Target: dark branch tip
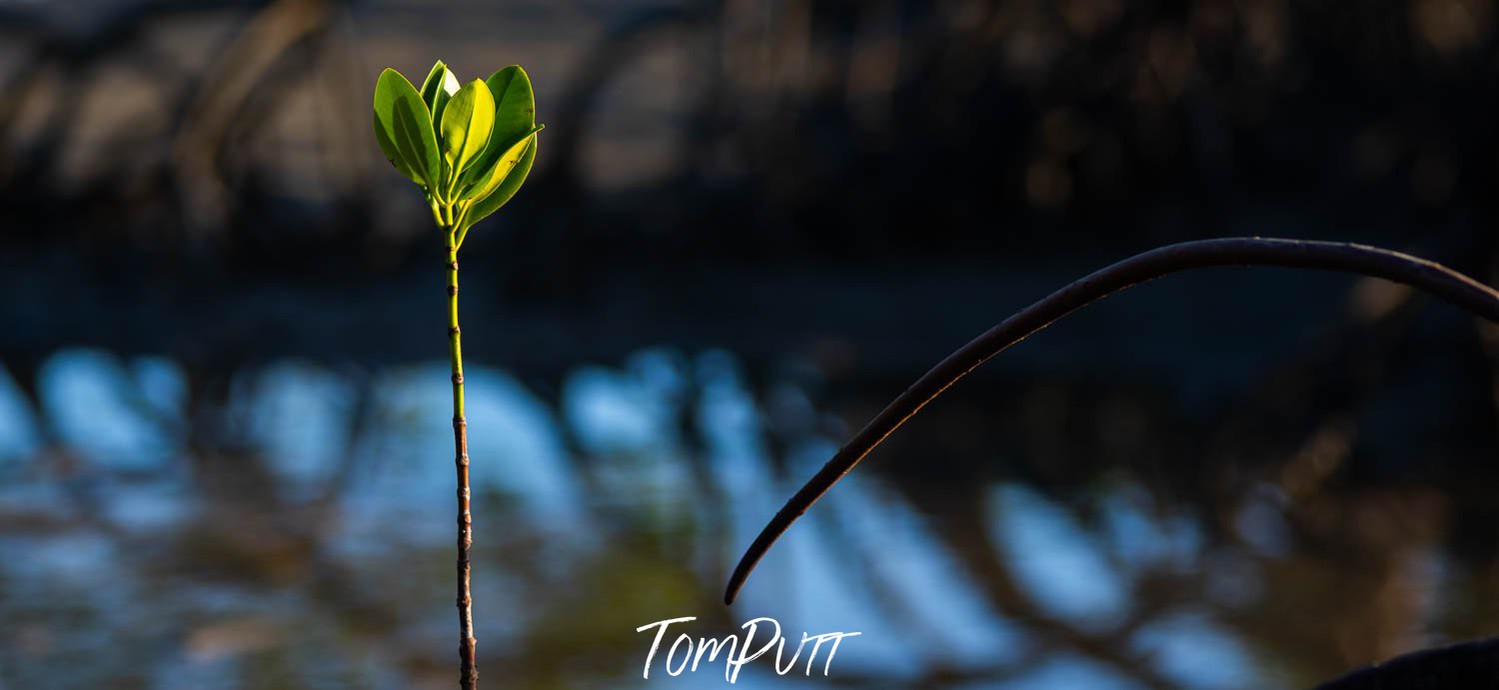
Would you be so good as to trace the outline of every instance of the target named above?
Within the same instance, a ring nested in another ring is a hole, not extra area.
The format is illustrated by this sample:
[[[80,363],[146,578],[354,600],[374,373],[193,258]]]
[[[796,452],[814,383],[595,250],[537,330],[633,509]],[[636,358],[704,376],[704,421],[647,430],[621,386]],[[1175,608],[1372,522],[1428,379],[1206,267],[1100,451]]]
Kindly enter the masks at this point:
[[[1393,251],[1354,244],[1255,237],[1202,240],[1169,245],[1129,257],[1067,285],[1009,317],[941,361],[878,414],[827,462],[777,513],[746,550],[730,578],[725,593],[724,604],[732,604],[745,581],[772,546],[814,503],[910,417],[982,363],[1071,313],[1126,288],[1187,269],[1220,266],[1272,266],[1341,272],[1380,278],[1422,289],[1492,322],[1499,323],[1499,291],[1440,264]]]

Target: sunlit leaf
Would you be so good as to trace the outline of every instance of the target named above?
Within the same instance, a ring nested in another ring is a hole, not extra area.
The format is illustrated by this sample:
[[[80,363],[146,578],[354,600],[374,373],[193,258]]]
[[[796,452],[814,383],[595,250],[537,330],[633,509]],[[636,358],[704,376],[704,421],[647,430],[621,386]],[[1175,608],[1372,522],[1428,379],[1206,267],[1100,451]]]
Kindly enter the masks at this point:
[[[416,90],[404,76],[392,69],[385,69],[377,82],[374,103],[374,111],[377,139],[383,151],[401,172],[417,182],[432,188],[439,179],[438,151],[431,119],[425,103]]]
[[[482,199],[495,191],[503,182],[507,175],[511,173],[523,155],[529,139],[545,127],[538,125],[511,142],[499,144],[497,148],[502,152],[493,163],[470,183],[459,186],[459,200]],[[496,145],[495,141],[491,138],[491,145]]]
[[[386,128],[382,123],[380,117],[377,112],[374,117],[374,129],[378,144],[383,154],[393,165],[397,170],[417,184],[424,184],[421,175],[407,163],[403,156],[399,153]]]
[[[476,160],[489,142],[494,122],[494,101],[486,84],[479,79],[464,86],[455,94],[447,105],[441,120],[441,136],[444,161],[452,175],[460,174]]]
[[[512,198],[525,180],[534,162],[538,141],[538,137],[533,132],[511,150],[522,147],[520,154],[513,164],[506,165],[510,151],[502,158],[500,165],[505,166],[509,171],[502,176],[497,174],[493,179],[499,182],[488,195],[480,197],[471,209],[464,223],[467,228],[472,226],[500,208]]]
[[[460,183],[466,186],[484,184],[494,166],[510,147],[535,130],[535,112],[534,95],[528,76],[519,66],[512,65],[494,73],[485,82],[494,98],[496,109],[493,131],[489,144],[476,162],[465,174]]]
[[[460,89],[460,82],[454,73],[440,60],[435,63],[424,82],[421,91],[421,97],[431,113],[433,123],[441,122],[441,116],[447,102]]]
[[[412,162],[412,166],[428,181],[429,188],[436,186],[440,180],[439,152],[429,114],[415,92],[409,95],[398,98],[396,102],[395,118],[397,130],[395,142],[402,155]]]
[[[527,74],[518,66],[505,67],[484,80],[461,85],[447,64],[437,60],[419,90],[395,70],[385,69],[376,85],[375,122],[377,144],[400,172],[425,188],[440,225],[449,217],[461,224],[464,231],[508,202],[525,180],[535,159],[536,135],[534,94]]]
[[[535,127],[535,108],[534,93],[528,76],[520,66],[512,65],[496,72],[485,81],[494,97],[496,109],[494,129],[504,141],[514,141]]]

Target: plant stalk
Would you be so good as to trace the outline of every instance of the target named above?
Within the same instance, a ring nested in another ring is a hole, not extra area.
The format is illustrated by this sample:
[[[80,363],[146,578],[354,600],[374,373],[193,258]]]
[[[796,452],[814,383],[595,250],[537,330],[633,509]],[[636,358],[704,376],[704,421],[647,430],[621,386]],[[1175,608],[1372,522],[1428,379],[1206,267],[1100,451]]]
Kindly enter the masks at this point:
[[[470,506],[469,460],[465,414],[461,340],[458,312],[458,267],[455,228],[449,227],[446,231],[446,290],[448,297],[448,327],[451,370],[456,477],[457,481],[457,604],[460,628],[460,685],[463,690],[475,690],[477,686],[476,640],[473,627],[471,585],[471,568],[472,524]]]
[[[1172,244],[1122,260],[1068,285],[1006,319],[941,361],[886,407],[844,446],[780,509],[746,551],[730,577],[724,603],[732,604],[743,584],[763,556],[789,527],[880,443],[933,399],[986,361],[1065,316],[1115,292],[1177,272],[1196,268],[1234,266],[1270,266],[1340,272],[1375,277],[1421,289],[1491,322],[1499,323],[1499,291],[1438,263],[1388,250],[1356,244],[1267,238],[1225,238]]]

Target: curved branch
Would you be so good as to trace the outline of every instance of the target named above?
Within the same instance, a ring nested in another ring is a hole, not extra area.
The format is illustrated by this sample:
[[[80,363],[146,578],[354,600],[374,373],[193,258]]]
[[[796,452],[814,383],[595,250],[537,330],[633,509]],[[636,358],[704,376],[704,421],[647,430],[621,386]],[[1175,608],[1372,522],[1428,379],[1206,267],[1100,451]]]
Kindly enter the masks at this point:
[[[750,573],[779,537],[824,494],[888,436],[942,392],[989,359],[1063,317],[1113,293],[1173,273],[1196,268],[1230,266],[1271,266],[1351,273],[1385,279],[1424,290],[1491,322],[1499,323],[1499,292],[1465,275],[1434,262],[1388,250],[1355,244],[1266,238],[1224,238],[1174,244],[1139,254],[1097,271],[1057,291],[1008,318],[941,361],[892,402],[848,442],[785,504],[748,548],[729,579],[724,602],[731,605]]]

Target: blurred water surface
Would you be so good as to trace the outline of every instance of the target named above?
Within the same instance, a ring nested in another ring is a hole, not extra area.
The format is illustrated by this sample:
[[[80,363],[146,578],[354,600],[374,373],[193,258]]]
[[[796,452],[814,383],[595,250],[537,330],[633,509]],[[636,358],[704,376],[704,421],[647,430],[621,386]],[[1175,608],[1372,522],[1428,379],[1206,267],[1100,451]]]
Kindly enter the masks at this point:
[[[753,386],[733,353],[657,347],[611,365],[585,365],[566,374],[551,404],[503,371],[475,362],[467,373],[477,518],[476,607],[486,675],[517,687],[635,687],[650,639],[633,628],[676,616],[699,616],[689,634],[723,636],[752,616],[775,616],[791,635],[851,630],[825,683],[895,687],[1119,687],[1241,688],[1306,684],[1330,666],[1284,643],[1278,631],[1321,616],[1358,619],[1328,591],[1368,577],[1362,557],[1312,552],[1293,523],[1303,511],[1283,487],[1259,482],[1240,498],[1229,533],[1123,467],[1059,496],[1012,477],[953,487],[940,469],[914,489],[881,470],[860,470],[775,550],[732,611],[716,603],[727,567],[796,484],[831,454],[845,428],[827,415],[808,367]],[[351,371],[287,359],[236,374],[221,410],[195,410],[185,397],[184,373],[169,360],[73,348],[52,356],[41,370],[39,416],[9,382],[0,397],[0,531],[6,556],[0,569],[0,676],[8,687],[441,687],[450,682],[453,529],[451,445],[445,363]],[[1489,570],[1456,558],[1436,542],[1406,539],[1392,550],[1365,606],[1393,616],[1391,632],[1438,640]],[[1415,511],[1439,498],[1397,491],[1370,501],[1370,511]],[[723,668],[668,678],[657,661],[653,684],[717,684]],[[213,424],[223,440],[205,448],[184,432],[192,424]],[[787,682],[752,664],[738,684],[761,687]]]

